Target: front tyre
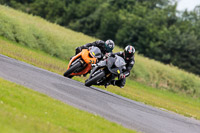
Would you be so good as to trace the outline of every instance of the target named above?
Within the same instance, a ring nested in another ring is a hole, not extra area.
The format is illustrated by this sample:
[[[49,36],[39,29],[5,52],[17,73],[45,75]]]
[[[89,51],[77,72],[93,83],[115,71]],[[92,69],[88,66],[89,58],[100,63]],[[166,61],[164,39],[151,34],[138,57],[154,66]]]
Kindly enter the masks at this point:
[[[63,74],[65,77],[72,78],[72,76],[70,74],[74,72],[76,71],[74,70],[76,70],[81,66],[81,62],[78,62],[72,66]]]
[[[105,72],[103,71],[99,73],[93,77],[87,80],[86,79],[85,86],[91,87],[90,86],[92,85],[96,83],[97,83],[97,81],[105,76]]]

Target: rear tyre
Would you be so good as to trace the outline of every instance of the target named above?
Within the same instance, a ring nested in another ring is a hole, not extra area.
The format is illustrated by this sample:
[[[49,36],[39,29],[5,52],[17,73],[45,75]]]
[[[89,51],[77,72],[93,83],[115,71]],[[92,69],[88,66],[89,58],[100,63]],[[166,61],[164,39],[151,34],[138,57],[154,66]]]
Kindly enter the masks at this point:
[[[71,75],[70,74],[74,72],[75,72],[75,70],[81,66],[81,62],[78,62],[75,64],[66,71],[63,75],[64,76],[70,78],[74,77]]]
[[[104,71],[101,72],[90,79],[86,80],[85,82],[85,86],[88,86],[89,87],[94,84],[100,79],[104,77],[105,75]]]

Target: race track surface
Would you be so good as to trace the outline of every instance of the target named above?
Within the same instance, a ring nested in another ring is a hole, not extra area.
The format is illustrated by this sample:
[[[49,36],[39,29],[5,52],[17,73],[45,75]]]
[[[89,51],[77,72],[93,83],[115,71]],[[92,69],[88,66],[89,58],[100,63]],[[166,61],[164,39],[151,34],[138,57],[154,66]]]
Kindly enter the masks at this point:
[[[123,125],[123,126],[143,132],[150,133],[200,133],[200,121],[189,118],[173,113],[157,109],[139,102],[134,101],[111,93],[94,87],[85,87],[83,83],[78,82],[71,79],[68,79],[62,76],[36,67],[16,60],[5,56],[0,54],[0,77],[5,79],[16,83],[30,88],[37,91],[48,95],[54,98],[64,102],[68,104],[89,112],[97,114],[104,117],[109,120]]]

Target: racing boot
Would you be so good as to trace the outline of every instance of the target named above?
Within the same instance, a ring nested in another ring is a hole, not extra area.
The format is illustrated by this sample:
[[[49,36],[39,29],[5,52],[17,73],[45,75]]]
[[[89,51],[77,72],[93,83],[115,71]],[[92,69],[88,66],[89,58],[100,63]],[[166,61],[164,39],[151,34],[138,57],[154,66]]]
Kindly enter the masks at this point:
[[[105,86],[104,84],[105,88],[108,88],[106,87],[110,85],[111,84],[107,82],[106,84],[105,82]]]

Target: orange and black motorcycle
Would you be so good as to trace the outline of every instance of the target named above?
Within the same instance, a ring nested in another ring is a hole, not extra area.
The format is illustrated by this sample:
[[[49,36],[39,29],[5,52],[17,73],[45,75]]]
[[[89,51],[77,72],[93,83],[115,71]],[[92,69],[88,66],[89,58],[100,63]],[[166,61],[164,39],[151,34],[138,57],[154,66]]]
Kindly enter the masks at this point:
[[[102,56],[101,50],[97,47],[96,47],[93,46],[88,49],[84,49],[79,53],[73,57],[70,61],[68,65],[67,71],[64,74],[65,77],[72,78],[74,76],[78,76],[87,74],[91,69],[91,64],[96,64],[98,58],[99,60]]]

